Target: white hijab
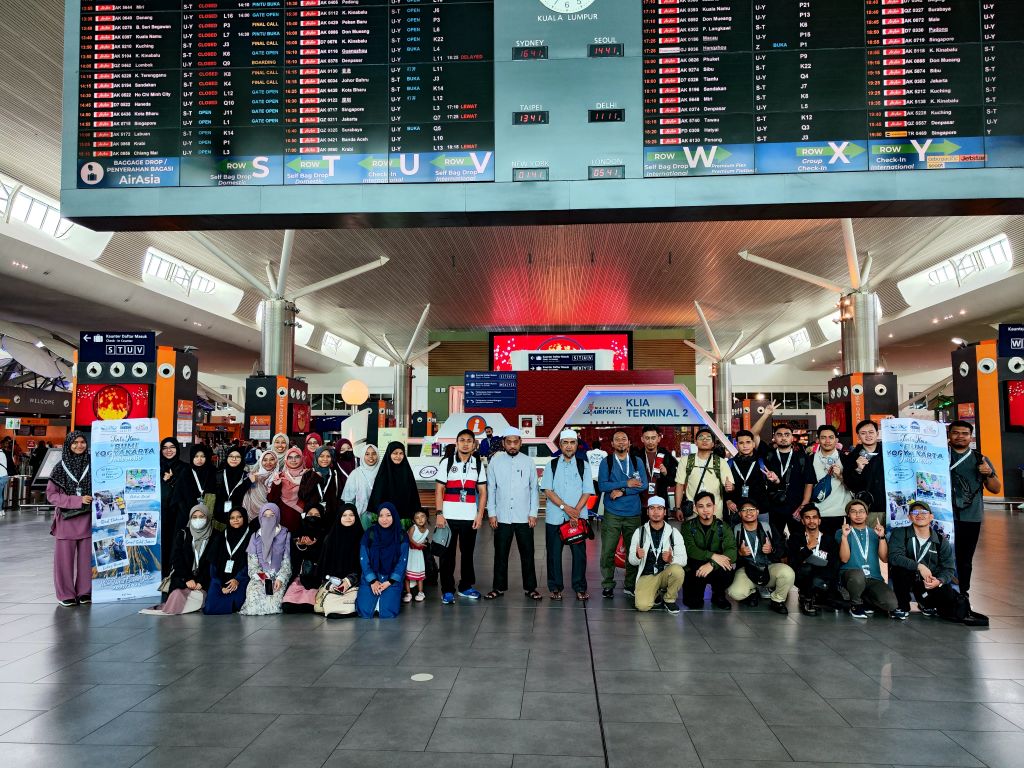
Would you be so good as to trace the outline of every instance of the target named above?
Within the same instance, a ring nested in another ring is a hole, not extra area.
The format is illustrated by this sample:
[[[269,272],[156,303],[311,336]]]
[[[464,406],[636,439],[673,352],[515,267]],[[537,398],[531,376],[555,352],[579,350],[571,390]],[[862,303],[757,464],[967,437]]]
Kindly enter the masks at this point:
[[[346,483],[342,496],[343,501],[354,503],[360,516],[364,514],[368,505],[370,495],[378,472],[380,468],[382,459],[379,448],[372,444],[367,444],[362,447],[359,464],[353,472]],[[365,462],[365,452],[372,447],[378,454],[377,462],[372,466],[368,466]]]

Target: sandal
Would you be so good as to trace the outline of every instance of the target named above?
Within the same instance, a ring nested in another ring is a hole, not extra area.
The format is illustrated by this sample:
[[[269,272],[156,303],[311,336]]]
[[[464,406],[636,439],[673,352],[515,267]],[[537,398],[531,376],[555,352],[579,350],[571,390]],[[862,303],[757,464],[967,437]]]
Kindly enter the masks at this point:
[[[579,601],[584,601],[589,600],[590,596],[588,592],[576,592],[576,599]]]
[[[492,590],[483,596],[485,600],[492,600],[503,596],[504,592],[500,591],[496,591]]]
[[[525,592],[525,596],[531,600],[538,601],[543,599],[541,594],[535,589],[529,592]]]
[[[553,591],[549,596],[552,601],[562,601],[562,595],[561,591]]]

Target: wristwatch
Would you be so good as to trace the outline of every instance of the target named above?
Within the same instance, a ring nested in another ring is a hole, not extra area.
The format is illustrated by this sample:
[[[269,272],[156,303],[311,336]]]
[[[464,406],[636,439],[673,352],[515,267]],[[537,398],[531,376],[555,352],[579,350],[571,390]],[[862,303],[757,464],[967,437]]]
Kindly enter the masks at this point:
[[[563,511],[565,510],[565,506],[563,502],[562,504],[559,504],[559,509]]]

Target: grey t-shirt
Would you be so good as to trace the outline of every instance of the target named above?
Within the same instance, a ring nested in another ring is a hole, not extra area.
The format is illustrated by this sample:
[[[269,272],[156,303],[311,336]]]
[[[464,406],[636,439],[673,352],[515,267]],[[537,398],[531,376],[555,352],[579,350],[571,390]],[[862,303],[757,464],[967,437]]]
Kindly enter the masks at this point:
[[[984,495],[983,486],[983,479],[979,473],[976,459],[971,451],[960,453],[950,448],[952,499],[955,519],[967,522],[981,522],[983,518]]]

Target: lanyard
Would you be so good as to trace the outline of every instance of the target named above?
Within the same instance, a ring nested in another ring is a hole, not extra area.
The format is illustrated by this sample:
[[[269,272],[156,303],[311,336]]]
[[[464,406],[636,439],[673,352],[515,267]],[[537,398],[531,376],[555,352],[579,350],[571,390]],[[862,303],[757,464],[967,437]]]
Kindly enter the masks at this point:
[[[915,558],[916,563],[920,564],[930,551],[932,544],[930,537],[928,541],[924,546],[919,553],[920,543],[915,533],[913,544],[914,543]]]
[[[658,453],[656,452],[654,456],[654,460],[653,464],[648,458],[648,455],[646,451],[644,452],[645,458],[645,464],[648,470],[648,479],[653,478],[654,474],[654,470],[657,465]]]
[[[194,468],[191,470],[195,481],[198,492],[198,501],[202,504],[204,493],[204,489],[202,485]]]
[[[756,460],[752,460],[752,461],[745,475],[739,472],[743,485],[746,486],[749,478],[753,470],[757,463]],[[733,467],[738,467],[737,461],[733,461]]]
[[[74,480],[77,487],[81,487],[82,482],[89,471],[90,465],[87,464],[80,477],[76,478],[69,468],[66,463],[62,459],[61,463],[64,469],[70,478]]]
[[[809,545],[811,544],[805,532],[805,538],[807,542],[807,548],[814,554],[820,556],[821,550],[822,540],[822,536],[819,530],[817,536],[817,542],[813,548]]]
[[[781,479],[784,479],[789,470],[793,457],[794,452],[791,449],[787,454],[787,462],[783,467],[780,450],[776,448],[776,453],[780,468],[781,475]]]
[[[225,542],[226,548],[228,552],[229,560],[233,560],[234,554],[246,540],[246,537],[243,535],[239,540],[239,541],[234,548],[231,548],[226,538],[225,537]]]
[[[857,548],[861,555],[864,567],[869,567],[868,559],[869,549],[868,531],[866,529],[863,531],[864,535],[863,545],[861,544],[861,540],[858,534],[860,530],[856,529],[852,529],[851,532],[854,538]]]
[[[972,454],[969,449],[966,454],[958,459],[955,463],[950,466],[950,471],[954,470],[969,458]]]
[[[752,544],[749,537],[749,532],[744,529],[744,538],[748,547],[751,552],[751,559],[756,561],[760,550],[758,546],[759,540],[758,530],[753,531],[754,539]]]
[[[233,496],[234,492],[238,489],[244,480],[245,476],[244,472],[236,485],[228,491],[228,496],[229,500]],[[225,469],[223,473],[223,478],[225,489],[229,488],[228,487],[228,481],[226,471]],[[198,478],[196,478],[197,486],[198,484]]]
[[[628,480],[630,477],[630,461],[628,453],[624,464],[620,461],[617,455],[614,455],[615,460],[620,469],[623,473],[623,474]]]
[[[345,470],[339,466],[337,468],[338,470],[344,477],[347,480],[351,473],[349,472],[345,472]]]
[[[334,477],[333,472],[329,475],[327,483],[322,487],[318,481],[316,485],[320,498],[322,503],[325,499],[325,495],[328,488],[329,489]]]
[[[193,574],[198,570],[200,560],[205,550],[208,540],[204,540],[200,545],[198,552],[194,547],[194,559]]]
[[[468,470],[469,462],[472,458],[472,454],[466,461],[462,463],[461,477],[460,480],[461,488],[466,489]]]

